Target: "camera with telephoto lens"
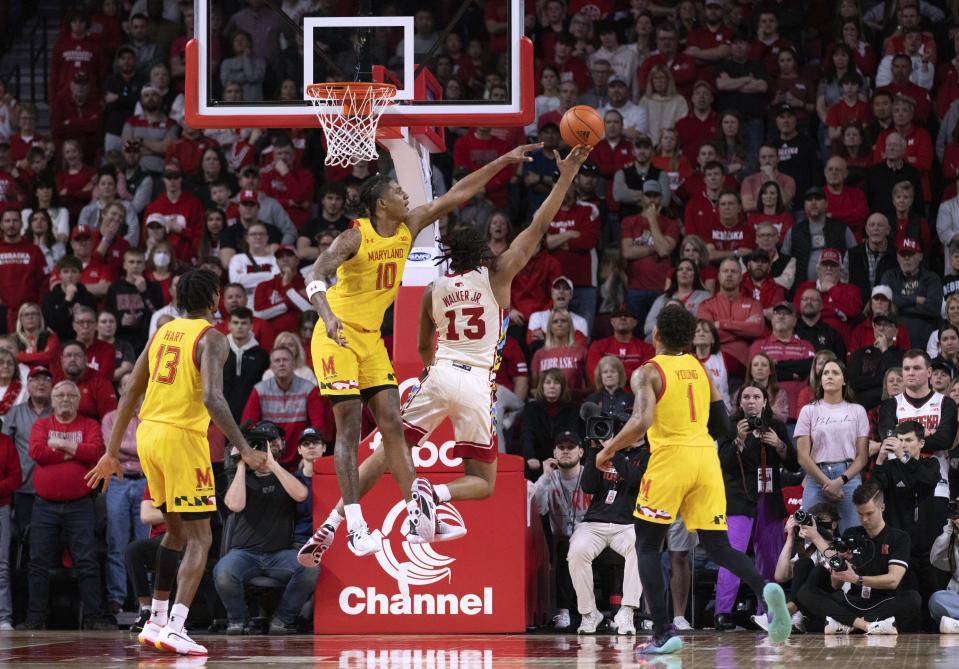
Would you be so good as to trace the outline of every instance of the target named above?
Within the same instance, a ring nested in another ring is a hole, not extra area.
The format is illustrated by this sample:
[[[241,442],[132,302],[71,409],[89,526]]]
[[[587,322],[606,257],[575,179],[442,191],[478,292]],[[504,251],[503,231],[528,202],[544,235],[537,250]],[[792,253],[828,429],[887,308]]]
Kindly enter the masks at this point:
[[[803,509],[798,509],[794,512],[793,516],[796,523],[801,526],[812,526],[813,524],[812,514],[807,511]]]
[[[947,506],[947,519],[951,520],[955,520],[959,519],[959,500],[950,500]]]
[[[621,430],[629,418],[629,415],[616,412],[606,412],[586,418],[586,439],[592,440],[605,441],[611,438]]]
[[[837,552],[854,552],[862,549],[865,539],[864,537],[856,535],[848,535],[834,538],[830,545],[831,549]]]
[[[764,420],[761,416],[757,416],[751,415],[746,417],[746,419],[749,429],[754,430],[761,432],[766,431],[767,427]]]

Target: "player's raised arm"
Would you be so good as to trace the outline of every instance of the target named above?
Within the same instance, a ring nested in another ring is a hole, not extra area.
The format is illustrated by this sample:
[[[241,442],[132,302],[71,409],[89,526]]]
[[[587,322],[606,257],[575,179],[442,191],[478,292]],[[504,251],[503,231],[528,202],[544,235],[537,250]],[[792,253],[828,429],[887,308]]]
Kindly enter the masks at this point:
[[[491,179],[504,168],[512,164],[533,161],[527,153],[543,147],[542,143],[535,144],[520,145],[474,172],[459,181],[443,195],[411,211],[406,222],[414,239],[423,228],[431,224],[443,215],[452,211],[471,198]]]
[[[264,464],[266,460],[265,453],[251,449],[234,419],[223,394],[223,370],[229,351],[229,343],[222,333],[210,328],[201,337],[198,344],[198,352],[203,389],[203,402],[212,420],[220,429],[232,446],[236,447],[246,465],[255,470]]]
[[[121,466],[118,457],[123,437],[128,426],[146,390],[149,378],[148,346],[142,352],[136,362],[132,372],[132,382],[126,393],[121,394],[118,405],[116,419],[113,425],[106,447],[106,451],[94,468],[89,471],[84,477],[87,484],[90,488],[96,488],[102,481],[102,491],[106,492],[111,476],[115,474],[121,480],[123,479]]]
[[[516,237],[505,252],[498,257],[492,274],[496,278],[511,281],[520,270],[525,266],[536,250],[537,245],[546,233],[551,222],[560,208],[568,190],[579,171],[581,166],[591,152],[592,147],[580,145],[571,150],[565,158],[557,161],[560,176],[554,184],[548,196],[534,214],[531,224]]]
[[[604,447],[597,456],[596,463],[597,468],[605,470],[614,453],[633,444],[643,437],[653,422],[655,414],[656,398],[661,387],[662,381],[659,375],[651,370],[647,364],[635,369],[630,379],[631,389],[634,395],[634,406],[631,416],[622,429],[613,438],[606,442]]]
[[[431,282],[424,292],[421,303],[417,343],[418,352],[425,368],[432,364],[434,353],[435,323],[432,312],[432,292],[433,286]]]
[[[330,277],[334,276],[338,267],[358,251],[362,241],[362,234],[359,228],[352,227],[337,236],[331,245],[318,256],[309,273],[306,290],[309,299],[323,321],[328,337],[341,346],[348,345],[342,330],[342,322],[332,311],[326,298],[327,283]]]

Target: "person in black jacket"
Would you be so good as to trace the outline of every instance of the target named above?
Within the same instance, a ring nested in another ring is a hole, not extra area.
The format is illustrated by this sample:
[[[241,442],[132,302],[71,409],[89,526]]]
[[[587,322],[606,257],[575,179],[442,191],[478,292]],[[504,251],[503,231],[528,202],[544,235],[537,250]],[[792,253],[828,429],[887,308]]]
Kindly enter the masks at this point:
[[[850,356],[848,367],[850,374],[850,382],[859,403],[868,411],[879,405],[882,396],[885,373],[889,368],[901,367],[904,351],[893,344],[898,330],[898,319],[889,313],[878,313],[873,316],[872,321],[875,339],[873,344],[858,349]]]
[[[833,351],[840,360],[846,360],[847,349],[842,335],[834,328],[825,323],[822,318],[823,299],[818,290],[814,288],[806,288],[800,298],[800,317],[797,321],[794,330],[795,334],[801,339],[809,341],[817,352],[824,349]]]
[[[72,328],[74,306],[81,305],[96,309],[96,299],[83,284],[78,282],[83,270],[82,262],[74,256],[68,255],[60,259],[56,266],[60,281],[49,291],[42,295],[41,306],[44,322],[63,341],[75,339],[77,335]]]
[[[862,303],[868,304],[872,291],[887,270],[895,269],[897,265],[895,250],[895,235],[892,235],[889,221],[886,215],[876,211],[868,217],[865,224],[863,243],[848,250],[844,265],[848,269],[848,282],[859,287]]]
[[[146,266],[144,251],[136,248],[128,248],[124,253],[123,262],[124,276],[110,285],[104,303],[105,309],[113,314],[117,321],[118,327],[116,336],[129,342],[137,354],[146,346],[150,321],[153,313],[164,306],[163,294],[159,283],[147,280],[144,274]]]
[[[731,419],[736,426],[736,436],[720,443],[719,453],[727,499],[727,519],[729,539],[734,549],[745,552],[752,539],[757,570],[769,581],[774,581],[776,564],[784,541],[782,523],[787,515],[779,476],[783,467],[792,472],[799,471],[796,448],[790,439],[783,423],[773,419],[766,389],[756,382],[744,384],[740,392],[739,407]],[[731,614],[741,579],[721,567],[717,581],[715,627],[720,630],[735,628]]]
[[[224,394],[235,420],[240,421],[243,410],[255,384],[259,382],[269,366],[269,353],[259,346],[257,340],[252,334],[253,313],[248,307],[236,307],[230,313],[228,342],[231,349],[224,366],[223,380],[224,384]]]
[[[933,505],[935,489],[940,480],[939,462],[934,458],[921,458],[920,454],[925,443],[925,428],[916,420],[905,420],[896,427],[896,439],[884,440],[877,457],[877,463],[870,476],[882,489],[885,500],[883,515],[888,525],[905,531],[910,537],[911,547],[909,565],[906,578],[911,587],[917,586],[923,601],[927,602],[933,593],[943,588],[948,575],[932,566],[930,556],[932,546],[941,528],[918,520],[939,515]],[[936,631],[926,606],[922,608],[926,630]]]
[[[594,383],[597,391],[586,398],[587,402],[598,404],[601,413],[621,415],[631,413],[634,401],[633,395],[625,389],[627,378],[623,363],[616,355],[606,355],[601,358],[594,371]]]
[[[527,464],[527,478],[536,481],[542,470],[542,462],[551,457],[556,437],[560,432],[569,431],[578,434],[583,434],[584,426],[579,414],[579,407],[571,399],[565,376],[562,371],[556,368],[549,368],[542,373],[533,392],[533,401],[527,404],[522,415],[522,434],[523,456]]]
[[[577,595],[577,606],[582,618],[578,633],[594,633],[604,616],[597,610],[593,585],[592,561],[608,546],[624,557],[622,604],[614,619],[619,634],[635,633],[634,611],[638,606],[642,592],[635,549],[635,535],[632,518],[639,487],[649,459],[649,450],[635,446],[616,453],[612,458],[613,470],[601,471],[595,467],[596,454],[603,444],[592,439],[585,460],[581,482],[582,491],[593,495],[582,522],[576,525],[571,539],[567,558],[571,579]]]

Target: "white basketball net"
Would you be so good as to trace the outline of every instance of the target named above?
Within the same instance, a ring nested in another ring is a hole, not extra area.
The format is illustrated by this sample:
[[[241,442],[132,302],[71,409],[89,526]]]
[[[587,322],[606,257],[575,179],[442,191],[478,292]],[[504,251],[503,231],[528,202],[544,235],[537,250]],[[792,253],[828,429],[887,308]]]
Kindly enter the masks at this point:
[[[313,102],[318,119],[324,131],[327,143],[326,166],[350,167],[364,161],[377,160],[376,139],[377,128],[383,111],[391,104],[396,93],[395,85],[379,83],[355,83],[323,83],[307,85],[307,94]]]

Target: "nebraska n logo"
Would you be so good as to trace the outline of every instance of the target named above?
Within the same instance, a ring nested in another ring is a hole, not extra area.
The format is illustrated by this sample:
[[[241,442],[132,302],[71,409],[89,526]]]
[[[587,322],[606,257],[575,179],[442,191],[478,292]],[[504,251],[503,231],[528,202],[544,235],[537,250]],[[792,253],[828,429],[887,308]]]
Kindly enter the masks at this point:
[[[321,361],[322,365],[322,370],[324,377],[336,376],[336,373],[334,363],[333,356],[326,359]]]

